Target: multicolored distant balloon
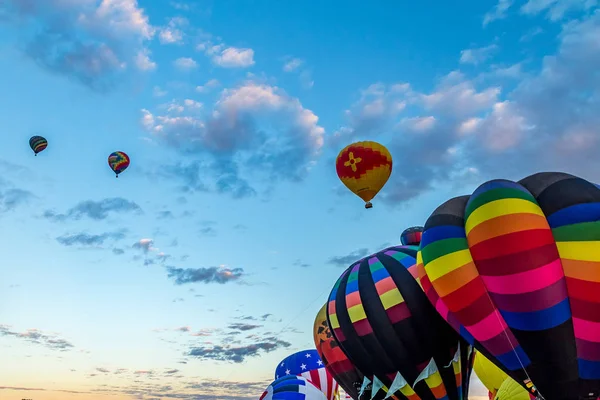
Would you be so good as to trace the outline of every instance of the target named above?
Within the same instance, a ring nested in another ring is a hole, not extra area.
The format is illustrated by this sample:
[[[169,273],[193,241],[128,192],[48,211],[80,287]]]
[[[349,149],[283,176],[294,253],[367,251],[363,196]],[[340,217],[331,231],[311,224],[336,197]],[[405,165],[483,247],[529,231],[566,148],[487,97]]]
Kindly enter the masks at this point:
[[[280,378],[271,383],[260,397],[259,400],[327,400],[324,394],[304,377],[288,375]]]
[[[466,400],[468,396],[468,386],[472,365],[473,349],[447,324],[430,303],[416,279],[416,266],[417,246],[396,246],[378,252],[354,263],[340,277],[330,294],[327,313],[328,321],[334,336],[347,356],[365,376],[365,384],[372,384],[372,393],[377,394],[381,391],[393,394],[400,399],[433,399]]]
[[[40,136],[32,136],[29,141],[30,148],[34,151],[34,155],[37,156],[38,153],[46,149],[48,145],[47,141],[44,137]]]
[[[405,229],[402,233],[401,236],[401,245],[414,245],[418,246],[421,242],[423,227],[419,226],[416,226]]]
[[[436,209],[426,223],[421,246],[423,271],[437,295],[444,317],[453,316],[464,326],[461,335],[472,338],[476,347],[487,351],[486,357],[526,388],[536,388],[546,400],[596,399],[600,394],[600,188],[581,178],[563,173],[545,172],[529,176],[518,182],[498,179],[484,183],[470,196],[453,198]]]
[[[364,391],[363,396],[359,396],[360,389],[364,379],[363,375],[352,363],[345,354],[335,339],[327,323],[327,303],[319,311],[315,319],[313,330],[313,336],[317,351],[327,370],[336,382],[343,388],[345,393],[354,399],[371,399],[371,389]]]
[[[130,164],[130,160],[129,156],[125,153],[120,151],[117,151],[110,154],[108,158],[108,163],[110,167],[115,173],[117,178],[120,173],[127,169]]]
[[[387,148],[378,143],[370,141],[355,142],[341,150],[336,160],[336,170],[339,178],[348,189],[365,201],[365,208],[372,208],[371,201],[383,187],[390,177],[392,170],[392,158]]]
[[[275,378],[277,379],[281,377],[290,375],[295,376],[301,376],[307,379],[316,387],[326,395],[327,400],[333,400],[338,395],[338,384],[333,378],[331,374],[326,370],[325,366],[316,349],[314,349],[297,352],[288,356],[279,363],[275,372]]]

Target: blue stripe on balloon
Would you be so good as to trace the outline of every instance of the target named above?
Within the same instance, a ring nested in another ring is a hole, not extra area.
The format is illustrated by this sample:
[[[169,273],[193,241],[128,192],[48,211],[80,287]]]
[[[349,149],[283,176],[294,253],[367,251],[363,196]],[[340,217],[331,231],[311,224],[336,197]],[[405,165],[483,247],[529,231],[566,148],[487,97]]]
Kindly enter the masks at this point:
[[[593,361],[578,359],[578,365],[579,377],[583,379],[596,380],[600,379],[600,361]]]
[[[306,395],[302,393],[284,392],[280,393],[277,393],[272,396],[273,400],[307,400]]]
[[[448,239],[453,238],[466,238],[465,230],[463,226],[445,225],[441,226],[436,226],[428,229],[424,231],[421,242],[421,249],[432,243],[436,242],[440,240]]]
[[[506,353],[500,355],[496,355],[495,358],[510,371],[516,371],[528,366],[531,362],[527,355],[526,355],[520,345],[515,348],[514,352],[512,349]]]
[[[461,324],[459,330],[460,330],[459,333],[461,337],[465,340],[471,345],[473,345],[475,341],[474,337],[467,331],[465,327]]]
[[[346,292],[347,293],[352,293],[356,291],[358,291],[358,280],[355,280],[351,281],[347,281]]]
[[[543,310],[531,312],[516,312],[500,311],[508,326],[514,329],[526,331],[540,331],[549,329],[557,326],[565,322],[571,318],[571,313],[568,298],[551,307]]]
[[[584,204],[579,204],[568,207],[555,212],[546,218],[547,219],[551,228],[555,228],[568,225],[585,222],[591,222],[600,220],[600,203],[582,203]]]
[[[388,272],[385,268],[381,268],[371,273],[373,280],[375,283],[390,276]]]

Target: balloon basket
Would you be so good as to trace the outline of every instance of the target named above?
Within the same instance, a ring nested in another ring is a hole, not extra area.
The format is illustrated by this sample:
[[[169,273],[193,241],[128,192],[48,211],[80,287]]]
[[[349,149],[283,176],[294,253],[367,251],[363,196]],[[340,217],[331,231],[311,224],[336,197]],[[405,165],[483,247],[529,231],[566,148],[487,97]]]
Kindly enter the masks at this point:
[[[373,206],[371,202],[367,202],[365,205],[365,209],[369,209],[373,207]]]

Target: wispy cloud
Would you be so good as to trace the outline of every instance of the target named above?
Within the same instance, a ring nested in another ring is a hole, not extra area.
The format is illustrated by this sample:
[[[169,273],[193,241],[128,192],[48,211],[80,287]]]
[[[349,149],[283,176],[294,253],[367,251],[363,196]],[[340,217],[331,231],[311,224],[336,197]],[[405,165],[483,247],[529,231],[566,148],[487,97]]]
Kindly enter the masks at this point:
[[[276,350],[280,348],[286,348],[291,346],[291,343],[279,339],[275,337],[267,337],[264,341],[244,346],[202,346],[190,348],[188,355],[195,358],[209,360],[228,361],[236,363],[241,363],[247,358],[256,357],[263,353],[268,353]]]
[[[21,332],[12,330],[10,326],[6,325],[0,325],[0,336],[7,336],[28,341],[29,342],[37,344],[53,350],[66,351],[73,349],[74,345],[68,341],[56,335],[43,332],[37,329],[31,329]]]
[[[195,268],[184,268],[167,267],[168,277],[174,280],[175,284],[179,285],[191,283],[216,283],[223,284],[239,280],[244,274],[243,268],[233,268],[233,269],[221,267]]]
[[[114,198],[108,198],[98,201],[89,200],[81,202],[72,208],[68,209],[66,213],[57,213],[52,210],[46,210],[42,216],[50,220],[60,222],[68,220],[79,220],[84,217],[94,220],[104,220],[114,213],[141,213],[142,210],[140,206],[134,202],[118,197]]]
[[[328,263],[335,265],[339,267],[347,267],[351,264],[359,260],[368,255],[369,251],[367,248],[363,248],[356,250],[347,255],[343,256],[337,256],[331,257],[328,261]]]
[[[197,45],[197,50],[202,51],[209,57],[214,64],[224,68],[246,68],[255,64],[254,57],[254,50],[250,48],[242,48],[226,45],[218,38],[212,38]]]
[[[498,0],[497,4],[495,5],[493,9],[485,14],[483,20],[483,27],[494,21],[506,18],[508,9],[514,4],[514,0]]]
[[[106,232],[101,234],[95,234],[81,233],[68,235],[64,235],[56,238],[59,243],[65,246],[100,246],[104,244],[107,240],[117,241],[125,238],[125,231],[121,230],[121,231],[110,232]]]

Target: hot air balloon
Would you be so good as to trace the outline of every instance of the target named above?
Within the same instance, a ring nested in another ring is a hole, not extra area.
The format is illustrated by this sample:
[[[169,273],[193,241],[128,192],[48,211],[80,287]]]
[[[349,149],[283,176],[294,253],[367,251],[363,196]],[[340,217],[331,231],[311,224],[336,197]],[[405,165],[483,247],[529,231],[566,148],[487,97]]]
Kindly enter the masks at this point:
[[[338,384],[327,370],[318,353],[314,348],[309,350],[299,351],[284,358],[278,365],[275,372],[275,379],[288,375],[301,376],[307,379],[326,395],[327,400],[333,400],[337,396],[338,388]]]
[[[500,387],[506,379],[510,379],[507,374],[500,369],[479,352],[476,352],[473,365],[473,369],[477,376],[490,393],[492,400]]]
[[[37,156],[38,153],[46,149],[48,145],[47,141],[44,137],[40,136],[32,136],[29,141],[30,148],[34,151],[34,155]]]
[[[313,335],[317,351],[327,370],[333,378],[344,390],[344,392],[354,399],[364,398],[365,399],[371,399],[371,391],[367,390],[361,398],[359,394],[364,377],[362,374],[352,363],[345,354],[335,339],[327,323],[327,318],[326,313],[327,303],[320,310],[315,319],[313,330]]]
[[[446,312],[445,316],[452,315],[464,326],[463,336],[473,338],[476,347],[487,351],[486,357],[535,394],[535,387],[546,400],[596,399],[600,393],[600,223],[600,190],[598,186],[576,176],[555,172],[544,172],[529,176],[518,182],[500,179],[485,182],[471,195],[451,199],[436,209],[426,223],[421,246],[423,269]]]
[[[371,201],[383,187],[391,175],[392,167],[392,158],[387,148],[378,143],[370,141],[355,142],[341,150],[336,160],[336,170],[339,178],[345,186],[358,196],[365,201],[365,208],[372,208]]]
[[[530,393],[514,380],[512,378],[508,377],[500,386],[498,390],[495,394],[493,398],[495,400],[533,400],[537,398]]]
[[[125,152],[117,151],[110,154],[108,158],[108,163],[110,167],[115,173],[117,178],[120,173],[127,169],[130,163],[130,158]]]
[[[415,226],[406,229],[402,232],[401,237],[401,245],[420,245],[423,229],[423,227],[419,226]]]
[[[337,281],[329,297],[327,314],[328,322],[336,339],[353,364],[365,375],[365,382],[371,384],[373,393],[377,393],[381,390],[400,399],[437,399],[460,400],[467,399],[473,352],[471,347],[441,318],[429,301],[416,279],[416,264],[417,246],[395,246],[366,257],[352,264]]]
[[[309,381],[305,378],[298,376],[287,375],[276,380],[271,383],[260,397],[259,400],[326,400],[326,396]]]

